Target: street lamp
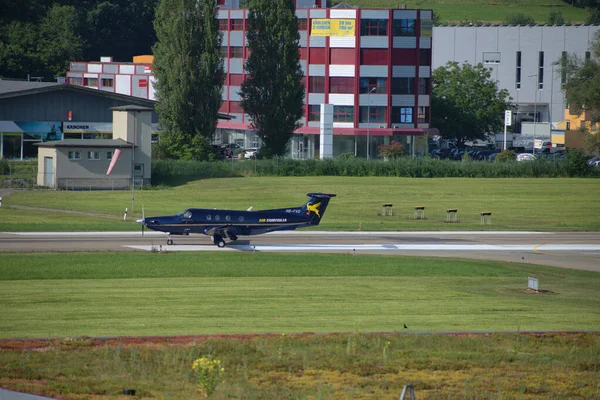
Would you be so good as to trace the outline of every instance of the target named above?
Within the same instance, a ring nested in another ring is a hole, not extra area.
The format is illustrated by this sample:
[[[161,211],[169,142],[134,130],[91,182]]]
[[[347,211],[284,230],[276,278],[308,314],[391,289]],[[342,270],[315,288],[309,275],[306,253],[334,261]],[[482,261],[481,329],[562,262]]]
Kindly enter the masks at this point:
[[[377,90],[377,87],[373,87],[368,91],[367,122],[367,160],[371,159],[370,158],[370,106],[371,108],[370,95],[371,93]]]
[[[537,120],[537,95],[539,83],[537,77],[538,79],[538,74],[534,74],[532,75],[527,76],[530,77],[535,77],[534,94],[534,115],[533,117],[534,121],[533,138],[532,151],[532,155],[535,155],[535,143]]]

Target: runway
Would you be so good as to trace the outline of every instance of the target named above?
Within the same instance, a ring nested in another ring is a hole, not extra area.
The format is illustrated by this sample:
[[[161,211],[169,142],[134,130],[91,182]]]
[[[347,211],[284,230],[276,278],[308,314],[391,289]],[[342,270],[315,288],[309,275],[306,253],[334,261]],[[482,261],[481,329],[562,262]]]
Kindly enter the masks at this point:
[[[600,272],[600,232],[506,232],[502,231],[422,232],[339,232],[307,231],[275,232],[229,242],[225,248],[216,248],[209,237],[201,235],[183,236],[173,236],[174,245],[166,246],[166,234],[150,231],[142,236],[140,232],[0,232],[0,252],[69,251],[164,251],[285,252],[333,252],[351,254],[374,254],[445,257],[484,259],[545,265]]]

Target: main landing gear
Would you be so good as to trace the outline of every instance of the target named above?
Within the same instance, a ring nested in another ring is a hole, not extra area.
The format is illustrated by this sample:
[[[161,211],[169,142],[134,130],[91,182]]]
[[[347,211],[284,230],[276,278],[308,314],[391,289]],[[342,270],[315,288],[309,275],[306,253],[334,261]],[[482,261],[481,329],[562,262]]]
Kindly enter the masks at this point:
[[[221,248],[225,247],[225,242],[222,236],[221,235],[215,234],[213,237],[212,235],[213,243],[216,245]]]

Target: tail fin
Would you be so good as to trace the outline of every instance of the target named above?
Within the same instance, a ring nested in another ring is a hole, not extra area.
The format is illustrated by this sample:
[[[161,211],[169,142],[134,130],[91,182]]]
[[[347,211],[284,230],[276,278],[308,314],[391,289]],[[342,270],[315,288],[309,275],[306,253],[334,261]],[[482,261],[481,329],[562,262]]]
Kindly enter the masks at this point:
[[[330,199],[336,196],[336,194],[314,193],[308,193],[307,195],[309,198],[305,205],[303,205],[301,209],[310,217],[310,225],[318,225],[324,214]]]

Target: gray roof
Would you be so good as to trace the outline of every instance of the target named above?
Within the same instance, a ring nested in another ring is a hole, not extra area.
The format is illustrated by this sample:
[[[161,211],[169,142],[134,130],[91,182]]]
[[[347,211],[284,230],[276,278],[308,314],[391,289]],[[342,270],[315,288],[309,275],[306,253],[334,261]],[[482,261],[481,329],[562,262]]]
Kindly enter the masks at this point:
[[[348,3],[343,2],[338,4],[337,4],[330,8],[341,9],[354,9],[358,8],[357,6],[353,6],[346,4]]]
[[[77,85],[73,85],[66,83],[34,82],[0,80],[0,99],[5,98],[9,98],[50,92],[65,91],[71,91],[76,92],[130,102],[133,104],[150,107],[154,107],[158,101],[101,90],[89,88]]]
[[[60,83],[54,82],[42,82],[22,81],[8,80],[0,79],[0,94],[16,92],[35,89],[44,88],[60,85]]]
[[[112,107],[109,109],[116,111],[155,111],[153,110],[155,109],[146,107],[135,105],[123,105],[125,106],[120,106]]]
[[[121,139],[66,139],[64,140],[42,142],[33,144],[42,147],[91,147],[124,148],[130,148],[134,145]]]

